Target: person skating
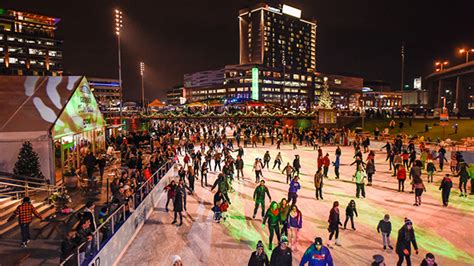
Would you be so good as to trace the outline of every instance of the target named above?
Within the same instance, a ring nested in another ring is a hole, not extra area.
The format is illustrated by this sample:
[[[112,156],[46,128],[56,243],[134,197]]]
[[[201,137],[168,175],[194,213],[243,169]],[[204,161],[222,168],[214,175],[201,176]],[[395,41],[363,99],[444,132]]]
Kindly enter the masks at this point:
[[[368,160],[366,166],[366,170],[368,182],[367,186],[372,186],[372,182],[373,174],[374,176],[376,170],[375,169],[375,164],[373,160]]]
[[[292,176],[295,171],[295,169],[289,164],[291,163],[287,163],[287,164],[282,171],[283,174],[286,174],[286,183],[288,184],[292,178]]]
[[[222,194],[226,202],[230,203],[231,205],[229,196],[228,198],[229,185],[223,173],[220,173],[214,183],[212,187],[211,186],[211,191],[213,191],[215,187],[218,187],[218,192],[219,190]]]
[[[328,178],[328,173],[330,162],[329,155],[327,152],[326,155],[322,158],[323,170],[324,168],[323,176],[326,178]]]
[[[436,173],[436,168],[434,162],[433,164],[433,160],[429,159],[428,161],[427,159],[427,165],[426,167],[427,171],[428,183],[433,182],[433,178],[435,171]]]
[[[166,212],[168,212],[169,211],[168,206],[170,201],[173,201],[175,195],[176,187],[177,186],[174,180],[172,180],[170,184],[167,185],[164,189],[166,192],[167,190],[167,201],[165,207]]]
[[[263,161],[264,161],[263,165],[263,169],[264,169],[266,165],[267,169],[269,169],[269,163],[271,159],[271,157],[269,153],[269,151],[266,151],[265,155],[264,153]]]
[[[188,176],[189,190],[190,194],[193,194],[195,189],[194,183],[195,185],[195,180],[198,179],[193,168],[190,165],[188,168],[187,178]]]
[[[296,205],[292,205],[294,206],[291,206],[291,210],[288,216],[288,220],[289,234],[290,247],[295,251],[297,251],[297,245],[299,238],[299,231],[301,230],[302,226],[302,214],[300,210],[298,209]]]
[[[317,200],[319,200],[320,197],[321,199],[322,201],[323,199],[322,191],[323,183],[323,176],[321,172],[321,169],[318,169],[314,176],[315,195]]]
[[[451,189],[453,185],[452,181],[449,174],[446,174],[444,178],[442,180],[440,185],[439,190],[441,190],[443,206],[447,207],[449,202],[449,198]]]
[[[365,180],[365,175],[363,171],[361,166],[359,166],[354,176],[356,185],[356,197],[359,198],[361,194],[364,199],[365,197],[365,183],[364,178]]]
[[[255,173],[255,183],[259,183],[260,179],[260,178],[262,175],[263,164],[261,162],[258,158],[256,158],[253,166],[253,170]]]
[[[410,219],[405,218],[404,224],[398,232],[398,236],[396,246],[396,252],[399,258],[396,266],[401,266],[404,260],[406,260],[408,266],[412,265],[411,264],[411,244],[415,250],[416,254],[418,254],[418,248],[412,223]]]
[[[469,167],[467,163],[465,163],[464,159],[461,159],[458,165],[457,177],[458,175],[459,177],[459,184],[460,196],[463,197],[467,197],[467,183],[470,177],[469,172]]]
[[[262,241],[260,240],[259,240],[256,246],[256,251],[252,252],[251,256],[248,263],[248,266],[268,266],[269,264],[269,260],[264,250],[264,246]]]
[[[237,156],[237,158],[235,162],[235,166],[237,173],[237,179],[240,180],[240,174],[242,177],[242,179],[244,179],[244,175],[243,170],[244,164],[243,160],[241,156]]]
[[[272,244],[274,234],[276,233],[278,242],[280,242],[280,233],[279,226],[280,216],[277,202],[273,201],[271,203],[264,216],[262,224],[262,228],[264,228],[267,221],[268,219],[269,240],[269,249],[272,250],[273,244],[273,242]]]
[[[300,183],[298,182],[299,178],[300,177],[296,176],[290,181],[288,195],[288,203],[292,202],[290,203],[293,205],[295,205],[298,197],[297,192],[300,188],[301,189]]]
[[[175,190],[175,194],[173,202],[174,218],[172,224],[175,224],[177,221],[177,217],[179,213],[180,223],[177,225],[180,226],[182,225],[182,214],[183,208],[186,212],[186,193],[184,184],[183,180],[180,179],[178,185]]]
[[[413,183],[412,187],[415,192],[415,201],[414,206],[420,206],[421,204],[421,198],[424,190],[425,192],[426,190],[426,189],[420,176],[414,176]]]
[[[403,165],[400,165],[399,168],[400,168],[397,173],[398,187],[398,192],[404,192],[404,183],[406,179],[406,171]]]
[[[323,242],[321,237],[316,237],[313,244],[307,248],[300,262],[300,266],[304,266],[304,265],[308,264],[308,266],[333,266],[333,260],[330,251],[327,247],[323,246]]]
[[[13,220],[18,215],[18,221],[21,231],[21,247],[27,247],[28,242],[30,241],[30,236],[29,227],[32,221],[32,217],[33,215],[42,220],[42,217],[34,207],[31,203],[29,197],[24,197],[21,205],[19,205],[13,213],[8,219],[8,221]]]
[[[389,214],[385,214],[384,218],[383,219],[379,221],[377,228],[377,232],[382,234],[383,249],[385,250],[387,247],[388,246],[392,251],[393,249],[393,248],[390,243],[390,236],[392,228]]]
[[[282,198],[279,204],[280,221],[281,229],[281,233],[282,237],[283,235],[288,236],[288,217],[290,210],[290,206],[285,198]]]
[[[334,170],[336,177],[334,178],[338,179],[340,178],[339,174],[340,160],[340,156],[336,155],[336,158],[334,162],[333,161]]]
[[[335,245],[340,246],[339,240],[339,225],[343,226],[342,225],[341,221],[340,223],[339,206],[339,202],[335,201],[331,210],[330,211],[328,222],[329,224],[328,230],[330,234],[329,237],[328,246],[330,246],[331,241],[333,237],[334,235],[335,237]]]
[[[282,236],[280,241],[279,242],[279,246],[273,250],[270,261],[270,266],[291,266],[292,264],[292,251],[288,246],[288,240],[286,236]]]
[[[295,159],[293,161],[293,166],[296,176],[298,176],[299,177],[301,165],[300,164],[300,159],[299,155],[295,155]]]
[[[265,209],[265,196],[266,194],[271,202],[271,197],[268,189],[265,185],[265,181],[261,179],[260,184],[254,191],[253,198],[255,202],[255,205],[253,215],[253,219],[255,219],[258,210],[259,204],[261,207],[262,218],[263,220]]]
[[[272,168],[273,169],[276,167],[274,166],[278,166],[278,170],[280,170],[281,162],[282,164],[282,159],[281,152],[278,152],[277,156],[275,157],[274,164]]]
[[[206,186],[207,187],[208,185],[207,180],[208,168],[208,164],[205,162],[203,162],[201,168],[201,185],[202,187]]]
[[[358,216],[357,210],[356,208],[356,204],[354,200],[351,200],[346,208],[346,218],[344,224],[344,229],[346,229],[347,223],[350,219],[351,223],[351,225],[353,230],[356,230],[354,224],[354,213],[357,218]]]
[[[425,257],[421,263],[420,266],[437,266],[437,264],[435,260],[435,256],[431,253],[427,253],[425,256]]]

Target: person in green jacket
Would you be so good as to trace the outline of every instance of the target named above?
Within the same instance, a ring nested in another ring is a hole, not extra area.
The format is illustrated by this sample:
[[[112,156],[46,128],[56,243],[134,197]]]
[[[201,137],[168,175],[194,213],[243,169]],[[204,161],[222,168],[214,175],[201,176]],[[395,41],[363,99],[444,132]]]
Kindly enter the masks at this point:
[[[356,185],[356,197],[359,198],[360,194],[365,198],[365,183],[364,178],[365,180],[365,174],[361,166],[359,166],[354,176]]]
[[[271,197],[268,189],[265,185],[265,181],[261,179],[259,187],[257,186],[254,192],[253,197],[255,204],[253,216],[253,219],[255,219],[257,211],[258,211],[258,206],[261,205],[262,218],[263,220],[265,209],[265,194],[267,195],[271,202]]]
[[[274,201],[272,201],[269,208],[267,210],[264,217],[262,224],[262,228],[265,228],[265,224],[268,219],[269,239],[269,249],[272,250],[272,244],[274,233],[276,233],[278,242],[279,244],[280,240],[280,232],[279,228],[280,214],[278,207],[278,203]]]

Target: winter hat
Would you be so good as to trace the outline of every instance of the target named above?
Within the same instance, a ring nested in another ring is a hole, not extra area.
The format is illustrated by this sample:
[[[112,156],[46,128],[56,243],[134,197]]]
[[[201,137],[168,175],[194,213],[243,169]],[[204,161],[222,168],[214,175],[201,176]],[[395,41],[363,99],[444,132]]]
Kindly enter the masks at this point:
[[[262,241],[260,240],[259,240],[256,246],[257,250],[259,248],[263,248],[264,246]]]
[[[174,264],[181,261],[182,263],[182,260],[180,256],[176,255],[175,254],[172,258],[172,263]]]
[[[283,243],[288,243],[289,242],[287,237],[284,235],[281,237],[280,244]]]
[[[410,219],[406,218],[404,220],[404,224],[407,225],[412,225],[412,221]]]
[[[322,238],[320,237],[316,237],[314,243],[316,245],[322,245],[323,241],[322,243]]]
[[[384,257],[381,255],[377,254],[373,256],[374,262],[376,263],[380,263],[384,262]]]

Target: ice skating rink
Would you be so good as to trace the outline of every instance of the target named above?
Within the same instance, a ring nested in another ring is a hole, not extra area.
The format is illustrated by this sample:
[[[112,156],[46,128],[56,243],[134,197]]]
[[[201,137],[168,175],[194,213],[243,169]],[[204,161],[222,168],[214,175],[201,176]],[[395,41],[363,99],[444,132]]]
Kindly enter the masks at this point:
[[[343,246],[331,248],[331,252],[336,265],[370,265],[374,254],[384,255],[387,265],[395,265],[398,257],[392,250],[383,251],[381,235],[377,234],[376,228],[379,221],[386,214],[390,214],[392,223],[391,243],[395,247],[398,230],[406,216],[412,220],[420,251],[419,255],[412,254],[412,265],[418,265],[428,251],[434,254],[438,265],[474,265],[474,203],[472,197],[459,197],[458,182],[460,178],[453,178],[454,183],[448,208],[442,206],[439,184],[443,173],[436,173],[434,185],[426,182],[426,173],[422,172],[427,192],[423,193],[422,205],[418,207],[413,206],[415,195],[410,193],[409,179],[405,184],[405,193],[397,192],[398,184],[396,178],[392,176],[385,159],[385,153],[376,149],[376,171],[372,187],[366,187],[366,198],[356,199],[355,194],[356,186],[351,180],[356,166],[350,166],[354,152],[352,147],[342,147],[341,168],[341,180],[334,180],[334,169],[331,164],[329,178],[324,180],[323,192],[324,200],[316,201],[313,178],[316,168],[317,152],[308,147],[299,147],[294,151],[290,145],[282,145],[283,166],[292,161],[295,154],[300,154],[302,167],[300,177],[301,188],[297,204],[303,215],[303,227],[300,233],[299,243],[293,247],[293,265],[298,265],[304,252],[317,236],[322,237],[325,243],[328,239],[327,222],[330,208],[335,200],[339,201],[342,223],[345,219],[345,208],[350,200],[355,199],[359,216],[355,218],[356,231],[349,229],[340,231],[340,242]],[[183,224],[180,228],[172,224],[173,212],[166,213],[164,207],[167,196],[162,197],[162,204],[156,209],[120,260],[119,265],[171,265],[172,255],[178,255],[183,259],[184,265],[246,265],[257,241],[261,239],[268,249],[268,230],[261,227],[262,221],[259,210],[256,219],[252,219],[254,204],[252,197],[256,185],[252,165],[256,157],[262,158],[266,150],[271,151],[271,167],[277,152],[275,145],[255,148],[245,148],[244,165],[245,182],[234,181],[233,186],[236,192],[230,193],[232,204],[229,209],[228,218],[225,222],[217,223],[213,222],[212,202],[213,196],[209,187],[202,188],[198,179],[195,184],[196,193],[187,197],[187,213],[183,212]],[[287,195],[288,187],[285,176],[279,170],[265,169],[263,175],[273,200],[278,201]],[[323,147],[323,153],[328,152],[332,161],[335,157],[335,147]],[[217,172],[210,172],[208,180],[211,185],[215,181]],[[270,204],[267,197],[266,208]],[[278,243],[275,236],[274,247]],[[445,172],[450,168],[446,165]]]

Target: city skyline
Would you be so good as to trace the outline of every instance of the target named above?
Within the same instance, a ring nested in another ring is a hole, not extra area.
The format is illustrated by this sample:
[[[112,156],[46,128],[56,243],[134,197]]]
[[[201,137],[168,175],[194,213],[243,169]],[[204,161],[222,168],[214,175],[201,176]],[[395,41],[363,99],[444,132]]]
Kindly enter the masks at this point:
[[[184,74],[218,67],[224,64],[237,64],[239,60],[239,48],[238,10],[261,1],[221,3],[216,1],[178,3],[174,2],[163,4],[148,2],[137,5],[124,1],[113,4],[86,1],[81,8],[65,9],[59,1],[49,1],[48,6],[32,1],[21,1],[14,3],[7,3],[1,7],[62,18],[57,35],[64,40],[64,65],[66,73],[105,78],[117,78],[116,42],[113,30],[113,9],[119,7],[124,13],[124,26],[122,38],[124,94],[125,99],[140,99],[140,76],[139,61],[145,61],[148,74],[145,79],[148,100],[158,97],[163,98],[167,89],[182,82]],[[447,7],[437,7],[426,1],[411,3],[403,1],[392,4],[369,1],[354,3],[350,1],[340,1],[336,3],[315,3],[308,1],[265,1],[272,5],[283,3],[302,9],[303,16],[318,20],[317,55],[317,72],[357,75],[367,79],[378,79],[390,82],[394,90],[400,87],[400,46],[405,42],[406,58],[405,84],[412,84],[415,77],[428,75],[434,68],[434,62],[439,59],[447,59],[452,66],[464,62],[464,57],[457,54],[458,48],[473,48],[474,38],[469,28],[467,8],[458,8],[472,4],[467,1],[456,1],[460,4]]]

